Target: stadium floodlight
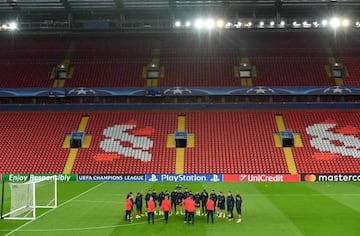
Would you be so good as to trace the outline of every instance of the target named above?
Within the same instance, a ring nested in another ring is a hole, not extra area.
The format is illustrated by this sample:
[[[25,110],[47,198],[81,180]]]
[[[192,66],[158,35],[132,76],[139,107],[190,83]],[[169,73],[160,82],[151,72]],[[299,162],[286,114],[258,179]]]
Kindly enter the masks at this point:
[[[225,24],[223,19],[218,19],[216,22],[216,24],[217,28],[221,29],[222,27],[223,29]]]
[[[204,23],[202,19],[198,18],[200,19],[197,19],[194,21],[194,25],[196,29],[202,29],[204,27]]]
[[[210,18],[208,19],[207,19],[205,23],[205,27],[209,30],[213,29],[215,27],[215,23],[214,19]]]
[[[283,27],[285,26],[285,21],[283,20],[280,22],[280,26]]]
[[[259,23],[259,27],[263,28],[265,23],[263,22],[265,21],[260,21]]]
[[[274,27],[275,23],[274,21],[271,21],[270,24],[271,27]]]
[[[18,29],[18,25],[17,22],[13,22],[15,21],[11,22],[8,24],[8,29],[11,31]]]
[[[230,22],[227,22],[225,25],[225,28],[230,28],[234,25]]]
[[[311,23],[310,25],[307,21],[303,21],[303,23],[302,24],[304,28],[310,28],[311,27]]]
[[[175,23],[175,27],[180,27],[181,26],[181,22],[180,21],[176,21]]]
[[[242,26],[242,22],[238,21],[234,26],[237,28],[240,28]]]
[[[8,29],[8,25],[6,24],[2,24],[1,29],[6,30]]]
[[[338,17],[334,17],[333,18],[332,17],[330,21],[330,25],[333,29],[337,29],[340,25],[340,19]]]
[[[325,27],[328,25],[328,22],[325,18],[324,20],[322,20],[321,24],[324,28]]]
[[[292,25],[293,25],[294,28],[296,28],[300,27],[301,23],[300,25],[297,21],[293,21]]]
[[[250,21],[244,25],[247,27],[250,28],[252,27],[252,22]]]
[[[185,24],[186,27],[190,27],[191,26],[191,22],[190,21],[186,21]]]
[[[342,26],[345,27],[349,27],[350,23],[350,20],[345,18],[345,19],[342,20]]]

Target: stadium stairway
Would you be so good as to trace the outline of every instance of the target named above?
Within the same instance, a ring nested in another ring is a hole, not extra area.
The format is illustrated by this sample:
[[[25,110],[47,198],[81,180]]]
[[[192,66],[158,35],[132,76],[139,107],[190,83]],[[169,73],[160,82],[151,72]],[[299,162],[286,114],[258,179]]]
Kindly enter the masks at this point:
[[[67,148],[69,149],[69,153],[67,157],[63,171],[64,174],[70,174],[72,171],[78,152],[78,148],[71,148],[69,144],[70,144],[70,136],[72,135],[66,135],[64,140],[63,147],[63,148]],[[79,125],[77,129],[77,132],[85,132],[89,119],[89,115],[83,115],[81,118]],[[89,134],[85,134],[84,141],[82,148],[89,148],[91,141],[92,136]]]
[[[283,147],[283,151],[285,156],[287,166],[290,174],[296,174],[298,173],[296,165],[291,147]],[[286,128],[284,120],[282,115],[280,114],[276,114],[275,117],[276,122],[277,126],[279,132],[287,130],[286,129]],[[295,134],[297,135],[294,135],[295,147],[299,147],[303,146],[302,143],[301,138],[299,134]],[[274,134],[275,145],[278,147],[282,147],[280,140],[280,135],[277,133],[278,134]],[[295,146],[298,145],[300,146]]]
[[[147,79],[147,69],[146,66],[143,66],[143,69],[142,69],[142,77],[143,79],[146,79],[146,85],[147,87],[158,87],[159,84],[159,79],[160,79],[164,77],[165,67],[160,65],[160,46],[161,46],[161,44],[159,40],[155,40],[153,41],[153,47],[151,51],[151,61],[150,64],[153,64],[153,65],[160,65],[160,76],[159,76],[159,79]]]
[[[328,77],[332,77],[331,73],[331,69],[330,65],[332,65],[342,60],[338,59],[340,58],[335,58],[335,56],[331,47],[327,46],[326,45],[325,50],[328,56],[328,59],[329,65],[325,65],[325,70]],[[335,85],[340,86],[344,86],[345,84],[346,78],[350,77],[350,75],[349,70],[346,64],[344,64],[345,74],[345,76],[343,77],[336,77],[334,78],[335,82]]]
[[[74,72],[74,68],[73,66],[69,66],[71,65],[71,61],[76,43],[75,42],[74,40],[70,42],[70,43],[65,54],[65,56],[61,64],[65,66],[68,66],[69,68],[68,74],[66,79],[55,79],[56,68],[54,67],[52,70],[51,75],[51,79],[53,79],[54,80],[53,85],[54,88],[59,87],[59,88],[63,88],[67,79],[71,79],[73,76]]]

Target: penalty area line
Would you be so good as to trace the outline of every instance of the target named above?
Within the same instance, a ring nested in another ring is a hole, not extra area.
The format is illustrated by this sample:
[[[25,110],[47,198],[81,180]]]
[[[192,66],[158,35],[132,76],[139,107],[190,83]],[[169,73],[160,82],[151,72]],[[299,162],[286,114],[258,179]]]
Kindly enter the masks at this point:
[[[41,218],[46,215],[63,206],[69,203],[86,194],[101,186],[107,182],[103,182],[91,188],[84,192],[83,192],[68,200],[59,205],[58,206],[57,208],[53,208],[47,211],[36,218],[36,219],[29,221],[15,229],[4,235],[5,236],[11,235],[12,234],[16,232],[21,230],[21,229],[35,221],[40,218]]]

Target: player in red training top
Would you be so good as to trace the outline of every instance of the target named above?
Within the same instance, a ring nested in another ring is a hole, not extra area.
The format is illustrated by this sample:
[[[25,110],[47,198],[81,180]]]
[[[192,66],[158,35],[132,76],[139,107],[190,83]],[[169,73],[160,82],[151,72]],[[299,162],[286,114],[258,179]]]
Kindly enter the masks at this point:
[[[213,200],[209,198],[206,203],[207,215],[207,223],[209,223],[209,217],[211,217],[212,225],[214,222],[214,216],[213,218],[215,208],[215,204]]]
[[[147,207],[148,221],[149,225],[150,223],[150,217],[152,221],[152,224],[154,224],[154,217],[155,207],[155,203],[152,196],[151,196],[147,202]]]
[[[161,210],[163,211],[166,224],[168,223],[168,219],[169,213],[171,210],[171,203],[169,199],[168,195],[165,195],[165,199],[162,201],[161,206]]]
[[[194,224],[194,217],[195,205],[196,205],[195,201],[194,201],[192,196],[190,195],[187,199],[186,203],[185,204],[185,209],[188,215],[187,216],[187,221],[188,225],[190,223]]]
[[[125,221],[127,221],[131,223],[131,214],[133,206],[133,199],[132,199],[133,197],[131,191],[127,196],[125,203],[126,212],[125,217]]]

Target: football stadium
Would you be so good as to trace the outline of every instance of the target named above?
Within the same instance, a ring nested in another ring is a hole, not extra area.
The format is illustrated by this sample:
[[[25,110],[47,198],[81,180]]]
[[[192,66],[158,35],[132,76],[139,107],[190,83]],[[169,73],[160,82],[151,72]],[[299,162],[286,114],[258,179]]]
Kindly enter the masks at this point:
[[[206,236],[229,235],[345,235],[360,235],[360,2],[356,0],[216,0],[199,1],[165,0],[4,0],[0,2],[0,176],[1,182],[0,235],[158,235],[191,235]]]

